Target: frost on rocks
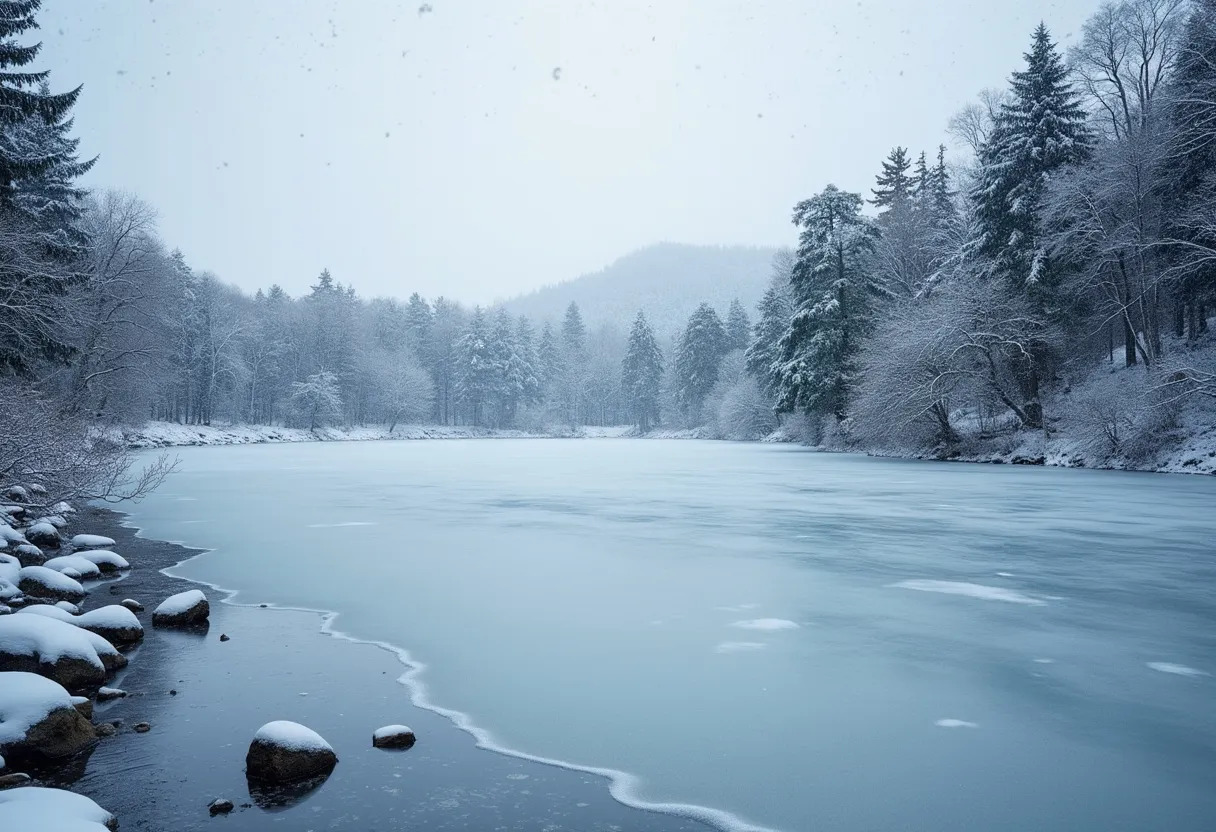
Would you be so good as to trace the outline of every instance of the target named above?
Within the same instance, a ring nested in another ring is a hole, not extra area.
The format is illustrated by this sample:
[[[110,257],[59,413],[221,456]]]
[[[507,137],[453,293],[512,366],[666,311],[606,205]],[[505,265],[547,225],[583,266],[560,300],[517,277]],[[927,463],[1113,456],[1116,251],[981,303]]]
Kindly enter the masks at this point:
[[[252,783],[281,783],[327,775],[332,771],[338,760],[331,746],[318,734],[305,726],[289,721],[274,721],[264,725],[255,734],[246,757],[246,775]]]
[[[131,568],[129,562],[124,558],[113,551],[105,550],[90,550],[80,552],[75,555],[96,565],[104,575]]]
[[[73,754],[94,741],[92,725],[78,708],[75,700],[62,685],[37,673],[16,672],[0,672],[0,749],[16,758],[31,756],[57,758]]]
[[[62,572],[73,570],[80,576],[86,578],[95,578],[100,576],[101,572],[100,567],[95,563],[79,555],[74,554],[51,558],[41,565],[47,568]]]
[[[209,604],[202,590],[189,590],[166,598],[153,612],[153,623],[160,626],[184,626],[199,623],[206,620],[209,615]]]
[[[14,615],[0,616],[0,659],[6,668],[37,673],[54,680],[70,690],[93,689],[104,681],[106,673],[125,666],[127,660],[104,638],[66,622],[40,615]]]
[[[57,600],[65,600],[75,603],[84,599],[86,592],[77,581],[55,570],[41,566],[27,566],[20,569],[18,586],[25,594],[33,597]]]
[[[110,605],[74,615],[56,606],[40,605],[33,605],[20,610],[20,614],[31,614],[40,615],[69,623],[98,635],[115,644],[127,644],[140,640],[143,636],[143,627],[132,611],[121,605]]]
[[[0,792],[0,817],[4,817],[6,829],[54,832],[102,832],[118,829],[116,817],[85,796],[59,789],[29,786]]]
[[[57,503],[52,507],[52,511],[59,515],[75,513],[76,510],[67,502],[62,501]]]
[[[51,515],[39,518],[35,523],[48,523],[57,529],[63,529],[67,524],[66,519],[60,515],[56,514]]]
[[[115,545],[115,541],[111,538],[99,535],[87,534],[77,534],[72,538],[71,543],[73,548],[78,550],[85,549],[107,549]]]

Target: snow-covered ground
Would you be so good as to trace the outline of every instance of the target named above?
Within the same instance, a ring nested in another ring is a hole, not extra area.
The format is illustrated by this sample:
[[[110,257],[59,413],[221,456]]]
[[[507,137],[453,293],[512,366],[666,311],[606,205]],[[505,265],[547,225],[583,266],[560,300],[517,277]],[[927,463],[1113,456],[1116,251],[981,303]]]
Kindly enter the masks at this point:
[[[190,445],[225,445],[280,442],[449,439],[496,438],[535,438],[566,435],[593,438],[611,438],[625,435],[629,430],[628,426],[614,427],[585,427],[569,433],[561,432],[550,433],[515,430],[496,430],[466,426],[434,426],[400,425],[390,432],[386,426],[347,427],[329,427],[312,430],[271,426],[245,425],[183,425],[171,422],[151,421],[138,428],[128,428],[123,431],[122,438],[128,447],[142,448]]]

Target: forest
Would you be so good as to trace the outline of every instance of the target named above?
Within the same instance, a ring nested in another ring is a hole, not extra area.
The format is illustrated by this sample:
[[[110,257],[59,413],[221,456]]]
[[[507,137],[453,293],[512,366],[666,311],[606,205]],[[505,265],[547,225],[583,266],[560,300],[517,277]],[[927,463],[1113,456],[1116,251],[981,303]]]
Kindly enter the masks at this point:
[[[77,181],[97,161],[81,158],[70,111],[82,88],[57,93],[29,40],[39,2],[0,3],[0,390],[10,422],[33,410],[62,424],[119,427],[157,420],[194,424],[348,425],[429,423],[570,433],[587,424],[692,430],[705,437],[753,439],[773,434],[834,447],[955,453],[996,437],[1069,435],[1092,456],[1133,460],[1160,448],[1196,419],[1209,425],[1216,394],[1216,355],[1208,320],[1216,295],[1216,0],[1132,0],[1103,3],[1065,51],[1041,24],[1005,88],[985,91],[952,118],[937,149],[916,152],[896,143],[864,193],[829,185],[792,208],[797,245],[777,254],[760,308],[699,306],[679,332],[655,332],[642,308],[632,320],[586,321],[574,302],[559,320],[540,320],[402,291],[399,298],[359,296],[357,275],[332,275],[321,263],[309,293],[293,298],[275,284],[250,295],[191,265],[188,256],[159,237],[155,208],[129,192],[85,190]]]

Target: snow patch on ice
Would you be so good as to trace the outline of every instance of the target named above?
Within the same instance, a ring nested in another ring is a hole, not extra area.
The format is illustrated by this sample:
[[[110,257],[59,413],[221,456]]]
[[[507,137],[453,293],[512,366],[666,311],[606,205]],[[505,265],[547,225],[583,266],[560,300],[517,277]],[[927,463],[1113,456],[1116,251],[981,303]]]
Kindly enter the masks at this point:
[[[295,750],[324,750],[333,751],[332,747],[317,733],[311,729],[298,723],[284,720],[270,722],[262,726],[255,735],[255,740],[260,740],[279,747]]]
[[[369,521],[349,521],[345,522],[311,524],[306,528],[340,528],[347,527],[370,526],[377,525],[377,523]]]
[[[1032,606],[1042,606],[1047,604],[1044,600],[1032,597],[1013,590],[966,582],[920,579],[912,579],[889,584],[889,587],[964,596],[985,600],[992,600]]]
[[[1210,674],[1204,671],[1185,665],[1175,663],[1163,662],[1150,662],[1146,665],[1151,669],[1164,673],[1191,677],[1209,676]]]
[[[718,644],[715,648],[715,653],[730,653],[754,651],[765,649],[768,645],[763,642],[737,641],[726,641]]]
[[[936,721],[935,724],[937,727],[950,728],[979,728],[978,724],[974,722],[952,718],[944,718]]]
[[[797,629],[801,626],[797,623],[788,619],[772,618],[744,620],[733,622],[731,626],[743,629],[765,631],[772,631]]]

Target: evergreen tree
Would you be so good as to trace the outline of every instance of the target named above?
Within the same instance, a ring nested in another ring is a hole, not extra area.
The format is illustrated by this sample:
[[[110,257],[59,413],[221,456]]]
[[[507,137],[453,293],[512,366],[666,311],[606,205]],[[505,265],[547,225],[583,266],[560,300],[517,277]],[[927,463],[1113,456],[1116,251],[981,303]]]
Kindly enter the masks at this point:
[[[57,127],[70,126],[65,120],[80,91],[80,86],[68,93],[53,95],[43,87],[49,72],[30,72],[23,69],[36,60],[41,44],[24,46],[17,43],[16,37],[38,27],[35,17],[42,0],[0,0],[0,133],[6,140],[0,143],[0,209],[13,206],[16,186],[23,181],[43,176],[57,166],[69,169],[75,162],[75,144],[70,140],[62,142],[45,141],[41,146],[12,141],[12,135],[27,119],[38,118],[45,124]],[[66,128],[55,133],[56,137],[66,138]]]
[[[562,338],[567,355],[572,357],[585,354],[586,345],[586,329],[579,308],[575,302],[571,302],[566,310],[562,326]]]
[[[418,293],[414,292],[408,299],[404,314],[404,336],[407,344],[413,353],[426,368],[430,369],[433,361],[430,342],[433,312],[429,303]]]
[[[561,327],[562,345],[562,372],[557,391],[557,403],[565,421],[572,425],[583,423],[585,417],[584,410],[588,377],[588,365],[586,345],[586,328],[577,304],[572,301],[566,311]]]
[[[927,190],[927,205],[932,215],[932,223],[936,228],[947,224],[957,216],[957,211],[954,200],[955,194],[951,187],[951,179],[945,159],[946,146],[942,143],[938,148],[936,163],[930,172],[930,181]]]
[[[771,370],[777,378],[778,410],[784,412],[799,410],[844,418],[856,371],[855,363],[861,337],[867,327],[869,283],[865,262],[873,250],[878,233],[874,224],[861,215],[862,199],[859,194],[844,192],[830,184],[822,193],[795,206],[794,223],[802,229],[791,284],[797,308],[778,347],[776,363]]]
[[[746,352],[746,365],[749,372],[759,380],[761,388],[767,395],[775,395],[780,377],[773,369],[779,365],[777,361],[781,339],[786,331],[795,308],[792,297],[788,271],[783,270],[774,275],[759,305],[759,319],[754,326],[754,336]]]
[[[451,424],[455,422],[459,380],[461,374],[460,359],[461,354],[460,343],[465,327],[465,313],[457,303],[442,297],[436,298],[429,334],[428,356],[430,360],[428,368],[431,373],[435,388],[435,403],[437,420],[443,424]]]
[[[916,181],[907,174],[911,165],[905,148],[896,146],[882,163],[882,171],[877,178],[877,187],[873,189],[874,198],[870,202],[880,209],[902,209],[910,202]]]
[[[520,315],[516,321],[515,336],[516,353],[521,363],[519,403],[526,405],[540,401],[542,389],[541,374],[534,330],[530,320],[524,315]]]
[[[564,366],[559,342],[550,323],[546,321],[543,326],[541,334],[537,347],[537,358],[538,378],[540,389],[540,395],[545,396],[552,394],[554,388],[559,382],[564,372]]]
[[[679,405],[687,418],[694,423],[701,418],[704,402],[717,381],[719,368],[722,358],[730,350],[727,334],[718,315],[708,303],[701,303],[692,314],[679,340],[676,351],[675,372],[676,393]]]
[[[528,392],[534,385],[533,368],[520,353],[515,324],[510,315],[503,307],[496,312],[490,336],[490,350],[493,357],[495,374],[494,394],[498,405],[498,426],[503,427],[513,425],[519,404],[526,399]]]
[[[725,326],[730,350],[746,350],[751,340],[751,323],[746,311],[738,298],[733,298],[730,305]]]
[[[472,425],[483,425],[486,405],[492,401],[498,392],[500,373],[499,361],[501,356],[494,348],[484,311],[478,306],[474,310],[465,333],[460,339],[458,346],[459,359],[456,384],[457,397],[469,409]]]
[[[662,353],[644,313],[640,309],[632,327],[625,358],[622,363],[621,380],[622,393],[628,413],[640,431],[646,432],[659,421],[659,403],[664,369]]]
[[[931,190],[932,174],[928,167],[926,153],[922,150],[917,159],[911,178],[911,195],[914,205],[919,209],[926,203],[928,194]]]
[[[1012,98],[1001,106],[991,133],[980,152],[980,170],[972,192],[979,232],[975,250],[992,261],[996,271],[1015,291],[1027,293],[1044,308],[1051,307],[1061,275],[1042,244],[1043,196],[1052,173],[1083,161],[1089,154],[1091,142],[1084,108],[1068,77],[1068,71],[1045,26],[1041,23],[1034,33],[1031,49],[1025,56],[1026,68],[1013,74],[1011,81]]]

